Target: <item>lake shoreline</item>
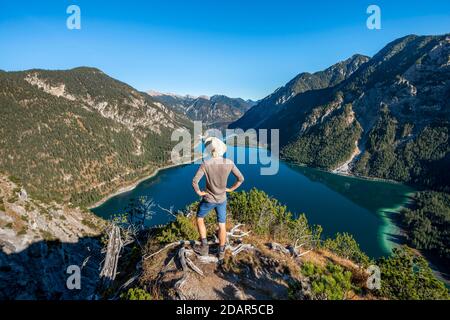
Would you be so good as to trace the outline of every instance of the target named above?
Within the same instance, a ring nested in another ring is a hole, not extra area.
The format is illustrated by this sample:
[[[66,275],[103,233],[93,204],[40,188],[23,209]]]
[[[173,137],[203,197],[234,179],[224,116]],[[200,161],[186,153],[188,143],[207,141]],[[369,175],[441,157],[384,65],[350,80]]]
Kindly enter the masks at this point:
[[[92,205],[88,206],[88,209],[91,210],[100,206],[112,198],[123,193],[131,191],[137,187],[141,183],[156,176],[159,173],[167,169],[173,168],[184,165],[191,164],[201,159],[201,157],[195,159],[178,164],[172,164],[160,167],[154,170],[150,175],[140,178],[134,182],[124,186],[120,187],[116,191],[112,193],[107,195]],[[314,167],[310,167],[305,164],[290,162],[285,160],[279,159],[289,165],[304,167],[339,176],[348,177],[355,179],[366,180],[364,181],[384,182],[402,185],[407,185],[403,183],[398,181],[392,180],[373,177],[355,175],[350,173],[336,172],[333,170],[328,170]],[[257,146],[252,148],[258,148]]]
[[[311,167],[305,164],[300,163],[290,162],[281,158],[279,159],[287,164],[301,167],[305,167],[309,169],[312,169],[327,173],[332,174],[339,176],[346,177],[363,180],[367,181],[382,182],[401,185],[412,186],[410,185],[399,181],[388,179],[374,177],[358,175],[350,173],[347,173],[339,171],[324,169],[316,167]],[[418,188],[417,186],[413,186],[411,187]]]
[[[405,235],[407,234],[407,230],[402,226],[401,221],[399,216],[402,210],[413,202],[412,199],[416,192],[410,192],[405,194],[406,200],[402,203],[401,203],[394,207],[388,208],[382,208],[378,210],[378,212],[382,218],[384,225],[380,228],[379,232],[380,238],[382,236],[383,244],[388,251],[392,252],[393,248],[399,247],[406,244]],[[393,237],[397,237],[397,240],[389,239],[389,236]],[[392,216],[393,213],[396,216]]]
[[[244,174],[247,174],[248,182],[242,189],[247,190],[255,187],[278,199],[295,212],[307,212],[314,223],[330,226],[327,230],[331,230],[328,236],[332,237],[337,232],[344,232],[351,231],[359,237],[370,256],[377,257],[390,254],[383,244],[385,240],[379,236],[378,227],[387,222],[374,209],[396,207],[404,204],[407,199],[406,192],[413,191],[408,187],[404,187],[402,183],[390,184],[384,192],[384,182],[353,176],[345,176],[336,174],[332,172],[284,161],[280,161],[279,173],[268,179],[261,175],[260,168],[268,162],[264,160],[265,152],[260,161],[254,165],[248,162],[238,165]],[[193,195],[191,185],[192,177],[195,173],[196,165],[189,164],[192,158],[184,158],[185,162],[161,167],[133,183],[120,188],[113,194],[103,198],[101,202],[97,202],[91,210],[99,216],[108,219],[112,212],[123,211],[131,198],[144,195],[149,197],[164,207],[173,207],[180,211],[188,204],[197,200]],[[316,196],[327,197],[339,207],[342,214],[341,221],[348,221],[342,226],[335,216],[329,214],[330,210],[337,209],[326,203],[318,204],[311,200]],[[298,191],[284,192],[275,186],[278,182],[294,190],[301,184],[305,189],[301,202],[298,196],[294,194]],[[167,223],[165,215],[155,214],[153,221],[148,224],[161,225]],[[360,226],[377,226],[369,232],[360,232]],[[358,196],[353,196],[359,187],[366,188],[367,192]],[[258,148],[250,147],[235,147],[248,149],[254,155],[258,153]],[[170,196],[172,190],[183,190],[176,198]],[[377,193],[374,198],[366,194]],[[352,214],[361,213],[353,218]],[[238,149],[232,155],[237,156]],[[371,217],[369,213],[374,214],[376,218]],[[303,199],[305,193],[310,195]],[[246,153],[246,159],[251,156]],[[373,239],[379,239],[375,244]],[[393,221],[388,221],[390,226]],[[155,213],[161,213],[159,209]],[[382,195],[386,194],[387,199]]]
[[[398,203],[394,206],[390,207],[382,207],[376,211],[382,222],[382,225],[378,231],[377,240],[389,255],[392,253],[392,249],[408,243],[404,240],[409,231],[403,228],[400,222],[400,211],[412,204],[414,195],[421,190],[417,190],[404,193],[404,201]],[[91,210],[97,208],[116,196],[131,191],[137,187],[143,182],[156,176],[163,171],[169,169],[191,164],[201,159],[199,156],[198,158],[180,163],[166,165],[156,169],[149,175],[143,177],[132,183],[121,187],[115,192],[104,197],[99,201],[88,208]],[[318,168],[312,168],[303,164],[294,163],[282,160],[286,165],[294,167],[301,167],[319,171],[327,174],[349,178],[363,181],[387,183],[399,185],[408,185],[401,182],[384,179],[360,176],[347,173],[340,173]],[[446,279],[447,273],[438,265],[434,264],[433,272],[449,286],[449,281]],[[430,259],[422,252],[416,249],[418,253],[425,257],[431,263]]]
[[[137,186],[143,182],[156,176],[162,171],[173,168],[185,165],[194,163],[202,158],[197,158],[177,164],[171,164],[160,167],[156,169],[149,175],[147,175],[131,183],[121,187],[116,191],[112,193],[107,195],[95,203],[89,206],[88,209],[91,210],[96,208],[102,205],[112,198],[121,194],[134,190]]]

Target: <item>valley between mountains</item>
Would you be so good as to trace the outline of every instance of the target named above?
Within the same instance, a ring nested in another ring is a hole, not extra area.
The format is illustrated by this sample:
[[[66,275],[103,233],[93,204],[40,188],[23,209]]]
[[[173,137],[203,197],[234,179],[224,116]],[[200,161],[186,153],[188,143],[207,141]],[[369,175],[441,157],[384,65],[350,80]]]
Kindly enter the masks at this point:
[[[281,157],[288,162],[356,176],[391,180],[416,186],[422,190],[411,199],[411,204],[399,214],[398,223],[407,231],[406,242],[439,267],[443,273],[450,271],[450,73],[450,35],[434,36],[409,36],[393,41],[372,57],[357,54],[322,71],[314,73],[302,73],[262,100],[254,101],[220,95],[196,97],[139,91],[95,68],[87,67],[54,71],[37,69],[13,72],[0,71],[0,292],[0,299],[73,299],[133,297],[141,294],[147,298],[195,298],[194,289],[205,284],[197,275],[189,274],[184,289],[171,290],[183,272],[168,262],[180,253],[171,247],[161,255],[149,260],[141,259],[171,243],[182,240],[197,240],[191,215],[177,216],[172,223],[137,236],[142,245],[124,249],[120,275],[109,290],[100,290],[99,269],[104,259],[102,237],[110,224],[86,209],[103,198],[151,174],[157,169],[170,165],[170,152],[176,142],[171,141],[171,133],[177,128],[192,129],[192,121],[201,120],[210,128],[280,129]],[[232,195],[230,227],[243,222],[252,234],[246,241],[253,250],[238,257],[229,256],[221,278],[216,276],[215,267],[207,266],[201,271],[214,289],[227,291],[223,296],[206,287],[201,298],[360,299],[390,298],[395,299],[425,298],[448,299],[448,290],[435,278],[423,257],[414,255],[417,251],[399,251],[377,262],[386,274],[384,292],[368,292],[365,282],[368,276],[364,271],[370,260],[347,235],[320,241],[320,231],[303,219],[294,222],[288,209],[261,191]],[[73,264],[83,266],[83,290],[75,292],[67,291],[65,267]],[[301,255],[308,250],[290,252],[290,246],[302,231],[315,241],[308,255]],[[422,267],[420,275],[393,271],[406,260]],[[395,284],[398,279],[411,286],[411,295],[397,296]],[[263,229],[252,223],[263,213],[268,214]],[[137,271],[141,271],[130,288],[121,286]],[[331,289],[324,284],[331,276],[337,284]],[[265,283],[274,290],[274,297],[264,287]]]

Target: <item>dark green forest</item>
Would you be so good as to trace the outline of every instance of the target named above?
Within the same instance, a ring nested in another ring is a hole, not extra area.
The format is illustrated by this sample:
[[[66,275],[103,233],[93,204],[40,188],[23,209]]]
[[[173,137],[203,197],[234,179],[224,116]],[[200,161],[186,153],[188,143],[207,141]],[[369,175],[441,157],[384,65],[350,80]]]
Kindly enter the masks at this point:
[[[370,176],[399,181],[443,191],[450,191],[450,174],[447,169],[450,165],[450,146],[449,141],[450,123],[445,120],[433,123],[413,133],[414,124],[410,123],[401,124],[386,108],[381,110],[381,114],[376,124],[369,134],[365,147],[365,151],[355,165],[355,173],[364,176]]]
[[[348,119],[352,117],[352,105],[347,105],[328,121],[315,125],[305,133],[303,133],[293,142],[284,147],[281,153],[282,157],[289,161],[318,167],[324,169],[332,169],[344,163],[352,154],[356,147],[356,142],[359,138],[362,131],[361,127],[357,121],[352,121],[349,123]]]
[[[401,211],[401,222],[408,231],[408,240],[411,245],[438,258],[449,270],[450,266],[450,195],[447,193],[426,191],[417,193],[414,198],[414,202],[410,208],[406,208]]]

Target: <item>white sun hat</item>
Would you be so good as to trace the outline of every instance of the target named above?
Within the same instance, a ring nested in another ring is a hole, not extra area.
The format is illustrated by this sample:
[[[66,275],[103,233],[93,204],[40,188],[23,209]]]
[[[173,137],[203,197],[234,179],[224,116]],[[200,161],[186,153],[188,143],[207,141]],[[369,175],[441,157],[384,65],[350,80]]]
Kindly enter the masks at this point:
[[[205,141],[205,146],[209,153],[214,157],[221,157],[226,153],[227,149],[227,147],[225,143],[221,140],[215,137],[208,137]]]

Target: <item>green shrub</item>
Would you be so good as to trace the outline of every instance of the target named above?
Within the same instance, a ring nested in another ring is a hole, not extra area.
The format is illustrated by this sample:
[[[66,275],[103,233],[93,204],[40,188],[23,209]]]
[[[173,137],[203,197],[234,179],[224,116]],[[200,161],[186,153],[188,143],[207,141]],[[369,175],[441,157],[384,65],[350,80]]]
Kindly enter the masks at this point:
[[[45,241],[54,241],[55,239],[55,237],[49,232],[45,230],[40,229],[39,231],[42,237]]]
[[[10,181],[16,184],[20,184],[21,182],[21,180],[15,176],[11,175],[10,174],[9,179]]]
[[[183,214],[179,214],[174,221],[173,221],[166,226],[158,230],[156,237],[156,240],[162,243],[169,243],[181,240],[194,240],[199,238],[199,234],[193,219]]]
[[[264,192],[256,189],[253,189],[248,192],[244,191],[230,194],[228,199],[229,211],[233,220],[243,223],[250,227],[255,234],[269,236],[280,241],[284,240],[292,242],[298,239],[306,238],[311,236],[320,237],[321,228],[317,228],[313,231],[309,225],[306,216],[302,214],[296,217],[289,211],[286,206],[280,204],[277,200],[270,197]]]
[[[25,226],[16,234],[20,236],[21,235],[25,235],[27,233],[27,229],[29,229]]]
[[[7,199],[7,202],[10,203],[14,203],[18,201],[18,199],[19,199],[17,194],[15,192],[12,196]]]
[[[356,241],[351,234],[345,233],[337,233],[335,239],[327,239],[323,244],[323,248],[327,249],[341,257],[352,260],[357,263],[363,266],[367,266],[370,264],[370,260],[368,256],[360,249],[359,245]]]
[[[449,299],[449,293],[443,282],[439,281],[434,275],[427,262],[423,257],[416,254],[409,247],[395,248],[393,254],[387,258],[382,258],[377,261],[381,272],[381,287],[377,294],[390,299],[409,300],[434,300]]]
[[[306,262],[302,266],[301,270],[303,275],[310,279],[312,295],[313,299],[341,300],[346,299],[347,292],[352,288],[351,279],[352,275],[350,271],[346,271],[340,266],[329,262],[325,268],[317,266],[310,262]]]
[[[230,193],[228,200],[228,217],[236,223],[243,223],[257,235],[268,236],[278,241],[284,241],[292,243],[299,239],[311,239],[316,242],[320,236],[322,230],[320,226],[310,227],[304,214],[296,217],[275,199],[271,198],[265,192],[253,189],[248,192],[244,191],[240,192]],[[161,228],[157,231],[156,240],[163,243],[167,243],[185,239],[198,239],[199,235],[194,220],[198,205],[198,202],[189,205],[186,211],[191,213],[190,218],[182,214],[178,215],[176,220]],[[216,214],[212,212],[205,217],[205,223],[209,235],[214,232],[217,226],[217,221]]]
[[[94,224],[91,220],[85,219],[84,219],[80,222],[82,222],[82,224],[92,229],[96,229],[96,227],[95,222]]]
[[[126,293],[122,293],[119,297],[123,300],[153,300],[151,295],[145,290],[140,288],[130,288]]]

